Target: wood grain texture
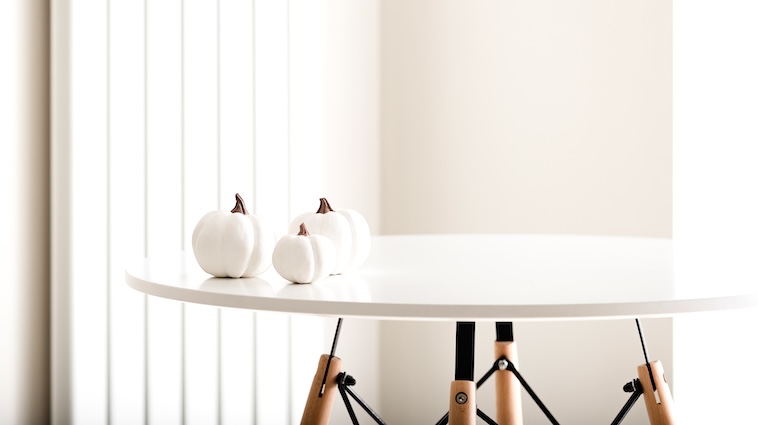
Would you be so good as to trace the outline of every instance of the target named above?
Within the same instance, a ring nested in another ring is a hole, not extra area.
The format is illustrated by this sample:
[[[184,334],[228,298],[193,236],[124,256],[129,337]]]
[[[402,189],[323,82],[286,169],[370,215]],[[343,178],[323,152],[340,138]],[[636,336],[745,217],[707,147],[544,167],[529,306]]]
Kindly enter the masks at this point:
[[[475,425],[476,421],[476,384],[472,381],[455,381],[451,382],[450,397],[449,425]],[[458,403],[456,399],[459,393],[465,394],[467,398],[466,402],[462,403]]]
[[[650,363],[653,378],[655,382],[660,403],[656,399],[647,365],[640,365],[637,370],[640,381],[643,388],[643,396],[647,410],[649,419],[651,425],[673,425],[676,423],[674,417],[674,405],[668,384],[666,381],[662,365],[660,361],[655,361]]]
[[[495,375],[496,416],[496,420],[499,425],[523,425],[523,418],[521,394],[521,388],[520,383],[514,373],[508,370],[497,370]],[[517,368],[518,364],[517,344],[513,341],[495,341],[494,348],[496,360],[505,355]]]
[[[320,358],[312,383],[301,420],[301,425],[328,425],[335,397],[337,393],[337,376],[341,370],[341,359],[337,357],[332,357],[326,381],[326,386],[323,395],[319,397],[320,390],[327,365],[330,356],[324,353]]]

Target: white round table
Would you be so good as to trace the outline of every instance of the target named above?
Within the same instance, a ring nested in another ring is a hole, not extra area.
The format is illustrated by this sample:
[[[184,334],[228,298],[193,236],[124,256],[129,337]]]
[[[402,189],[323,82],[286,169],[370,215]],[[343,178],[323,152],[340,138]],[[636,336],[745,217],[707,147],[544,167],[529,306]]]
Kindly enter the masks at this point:
[[[271,269],[259,277],[238,279],[214,278],[201,270],[191,253],[175,253],[145,259],[126,269],[126,283],[139,292],[180,301],[246,309],[328,316],[407,320],[442,320],[457,321],[455,379],[451,384],[450,425],[475,424],[477,414],[474,379],[474,328],[476,320],[495,320],[498,333],[496,346],[512,373],[500,369],[498,377],[498,417],[509,417],[519,408],[518,372],[508,360],[515,355],[511,321],[650,317],[758,306],[758,271],[745,253],[734,253],[720,247],[677,246],[669,239],[559,235],[521,235],[479,234],[475,235],[429,235],[373,237],[370,257],[359,270],[308,284],[291,284]],[[669,423],[653,419],[671,414],[670,395],[659,363],[638,367],[645,397],[651,423]],[[326,378],[332,356],[323,355],[317,370],[303,417],[328,420],[331,403],[320,395],[329,384],[332,399],[338,385],[336,371]],[[638,388],[613,424],[619,423],[642,391]],[[523,380],[519,380],[553,423],[558,424]],[[656,380],[662,399],[657,404],[652,396]],[[447,423],[447,414],[439,423]]]
[[[702,252],[678,256],[670,239],[558,235],[515,235],[482,234],[474,235],[374,236],[370,257],[359,270],[344,275],[332,276],[312,284],[290,284],[271,268],[260,277],[236,279],[213,278],[199,267],[191,252],[169,254],[145,259],[126,269],[126,281],[132,288],[148,294],[187,302],[246,309],[343,317],[414,320],[505,320],[509,321],[667,316],[684,313],[753,307],[758,304],[758,268],[725,254],[711,253],[704,262]]]

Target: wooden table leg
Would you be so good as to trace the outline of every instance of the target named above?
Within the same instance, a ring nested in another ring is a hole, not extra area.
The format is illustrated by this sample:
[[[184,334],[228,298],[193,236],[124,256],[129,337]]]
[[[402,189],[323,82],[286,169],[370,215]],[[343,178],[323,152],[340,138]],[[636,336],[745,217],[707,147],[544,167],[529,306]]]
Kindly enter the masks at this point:
[[[476,397],[476,385],[474,381],[474,362],[475,328],[475,322],[458,322],[456,332],[455,380],[451,384],[449,406],[449,425],[475,425],[477,416]]]
[[[498,425],[523,425],[522,403],[521,396],[521,385],[514,373],[508,370],[499,369],[495,374],[496,418]],[[510,322],[496,322],[496,340],[494,346],[494,352],[496,360],[504,356],[512,363],[514,367],[518,368],[518,359],[517,346],[513,336],[513,324]]]
[[[331,362],[329,362],[329,355],[325,354],[320,356],[318,366],[314,376],[308,397],[301,420],[301,425],[328,425],[331,412],[334,400],[338,391],[338,386],[337,377],[341,370],[341,359],[337,357],[331,357]],[[327,367],[327,363],[329,363],[329,369],[323,394],[320,396],[325,371]]]
[[[450,392],[449,413],[449,425],[476,425],[477,410],[475,397],[476,391],[476,387],[475,382],[466,380],[456,381],[451,382]]]
[[[643,391],[642,395],[644,399],[649,419],[651,425],[675,425],[673,401],[668,384],[665,379],[663,368],[659,360],[650,363],[650,370],[648,370],[647,364],[640,365],[637,370],[639,378]],[[653,390],[653,383],[651,380],[651,373],[657,390],[659,403]]]

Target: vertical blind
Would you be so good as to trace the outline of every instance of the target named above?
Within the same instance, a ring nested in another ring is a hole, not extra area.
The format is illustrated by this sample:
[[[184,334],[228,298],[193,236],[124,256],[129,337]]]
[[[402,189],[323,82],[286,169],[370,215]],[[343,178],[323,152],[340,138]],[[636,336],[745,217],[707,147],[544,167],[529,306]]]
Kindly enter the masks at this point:
[[[68,37],[68,48],[57,61],[65,88],[56,89],[59,124],[53,142],[54,240],[53,248],[54,328],[60,330],[54,338],[54,418],[57,423],[108,424],[281,424],[298,422],[318,357],[325,347],[324,319],[216,308],[148,297],[124,285],[124,266],[145,256],[191,249],[190,237],[197,220],[209,210],[233,208],[235,192],[243,195],[251,211],[267,220],[283,235],[292,214],[311,209],[323,190],[322,132],[323,74],[323,4],[305,0],[149,0],[67,0],[54,4],[58,29]]]

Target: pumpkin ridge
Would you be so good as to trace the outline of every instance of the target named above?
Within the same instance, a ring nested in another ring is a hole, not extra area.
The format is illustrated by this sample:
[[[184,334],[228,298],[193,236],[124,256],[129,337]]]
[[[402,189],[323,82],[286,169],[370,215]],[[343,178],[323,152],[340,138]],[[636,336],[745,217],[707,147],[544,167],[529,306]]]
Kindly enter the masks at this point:
[[[265,247],[268,242],[266,239],[267,236],[264,230],[262,221],[253,215],[247,215],[246,217],[250,223],[251,227],[251,247],[245,271],[242,277],[255,276],[267,270],[270,266],[270,260],[265,262],[264,258],[266,251]]]
[[[240,277],[231,275],[228,262],[228,258],[226,254],[227,244],[227,231],[228,233],[227,225],[224,225],[222,229],[223,229],[220,233],[220,244],[221,248],[219,253],[222,267],[225,274],[231,277]]]
[[[254,227],[249,219],[249,215],[245,216],[237,216],[233,215],[223,223],[223,230],[221,233],[221,260],[226,274],[231,277],[236,278],[242,277],[249,266],[252,254],[255,249],[255,241],[254,237],[248,237],[248,225],[254,233]]]
[[[317,249],[314,245],[314,239],[306,236],[307,241],[309,242],[313,268],[312,273],[308,280],[312,282],[314,281],[315,277],[321,274],[321,272],[318,261],[322,260],[317,254]]]
[[[197,243],[202,246],[204,250],[209,246],[214,246],[218,241],[217,250],[221,251],[223,247],[223,238],[219,235],[215,234],[220,226],[219,220],[223,213],[222,211],[216,211],[208,214],[208,219],[200,230]],[[226,271],[222,262],[217,262],[212,258],[208,259],[207,255],[202,255],[198,260],[204,270],[210,274],[217,276],[225,275]],[[216,255],[222,255],[218,251]],[[221,263],[220,268],[218,263]]]

